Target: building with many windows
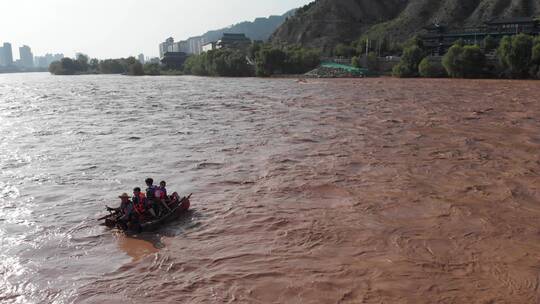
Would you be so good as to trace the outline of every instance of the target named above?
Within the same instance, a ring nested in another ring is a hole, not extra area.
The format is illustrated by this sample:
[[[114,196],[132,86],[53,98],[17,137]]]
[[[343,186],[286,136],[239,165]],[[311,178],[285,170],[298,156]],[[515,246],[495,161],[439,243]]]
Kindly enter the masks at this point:
[[[160,43],[159,48],[159,54],[160,58],[163,58],[166,52],[176,52],[179,50],[175,49],[175,45],[174,38],[170,37],[171,38],[166,39],[166,41],[162,43]]]
[[[176,43],[176,48],[178,52],[183,52],[187,54],[190,53],[190,46],[188,41],[186,40],[182,41],[180,41]]]
[[[13,60],[12,47],[10,43],[5,42],[1,48],[0,46],[0,66],[12,66],[13,64]]]
[[[160,58],[164,57],[165,53],[170,52],[180,52],[188,54],[200,54],[203,50],[203,46],[206,42],[204,37],[199,36],[197,37],[192,37],[186,40],[175,42],[173,38],[169,38],[164,42],[159,45],[160,54]]]
[[[490,36],[498,42],[505,36],[510,36],[522,33],[535,36],[540,35],[540,23],[538,19],[527,17],[518,17],[514,18],[495,19],[485,23],[484,26],[479,27],[455,29],[450,29],[446,26],[437,24],[426,28],[427,34],[421,36],[425,48],[431,51],[432,55],[444,55],[446,52],[456,41],[461,39],[466,44],[480,44],[486,37]]]
[[[50,64],[55,61],[60,61],[65,56],[62,54],[49,54],[49,53],[44,56],[35,56],[34,61],[35,67],[41,68],[45,68],[49,67]]]
[[[189,47],[189,54],[201,54],[203,50],[203,46],[206,42],[204,37],[198,36],[200,37],[192,37],[187,40]]]
[[[30,47],[26,45],[23,46],[19,48],[20,59],[20,63],[21,67],[28,68],[33,68],[34,66],[34,57]]]

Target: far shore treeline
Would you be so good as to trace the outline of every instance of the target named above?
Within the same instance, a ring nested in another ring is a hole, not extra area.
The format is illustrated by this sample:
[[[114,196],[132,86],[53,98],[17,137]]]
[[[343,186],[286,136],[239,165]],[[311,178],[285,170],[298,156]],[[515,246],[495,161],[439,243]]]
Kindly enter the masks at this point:
[[[144,75],[145,71],[143,66],[136,58],[132,57],[117,59],[108,59],[104,60],[92,59],[90,60],[88,56],[82,54],[78,54],[76,59],[64,58],[59,61],[56,61],[50,64],[49,68],[49,72],[56,75],[68,75],[91,74],[116,74],[139,75]],[[151,65],[147,65],[147,72],[152,72]]]
[[[393,69],[392,74],[397,77],[440,77],[463,78],[499,78],[522,79],[540,79],[540,38],[524,34],[519,34],[514,36],[504,36],[498,45],[492,37],[488,36],[479,44],[467,45],[461,40],[457,40],[440,60],[429,56],[423,46],[420,39],[411,39],[403,51],[400,62]]]
[[[365,68],[380,74],[386,74],[379,67],[385,56],[395,56],[400,58],[399,62],[390,68],[389,74],[398,77],[498,78],[525,79],[540,79],[540,38],[523,34],[505,36],[499,42],[489,36],[477,44],[467,45],[460,39],[441,57],[430,56],[428,49],[424,47],[421,39],[414,37],[401,44],[383,42],[378,44],[378,54],[372,49],[366,49],[366,40],[362,38],[350,44],[338,44],[330,54],[323,54],[330,57],[350,60],[352,67]],[[168,68],[164,65],[156,63],[141,64],[135,57],[102,60],[90,59],[85,55],[79,55],[76,59],[66,58],[51,64],[49,68],[50,73],[57,75],[100,74],[149,75],[184,75],[242,77],[268,77],[274,75],[303,74],[319,66],[323,57],[320,50],[306,48],[299,46],[278,46],[267,43],[255,42],[248,47],[239,49],[229,48],[217,49],[188,57],[181,69]]]
[[[188,74],[204,76],[256,76],[265,77],[277,74],[302,74],[307,72],[316,67],[320,64],[320,53],[318,50],[308,49],[296,46],[280,47],[276,47],[269,44],[257,43],[253,43],[247,50],[223,49],[214,50],[197,55],[189,57],[184,65],[184,72]]]
[[[333,51],[333,56],[343,58],[351,58],[351,66],[365,68],[385,74],[379,67],[381,63],[387,56],[399,58],[399,62],[392,67],[388,74],[400,78],[422,77],[437,78],[449,77],[454,78],[498,78],[521,79],[540,79],[540,37],[521,33],[513,36],[505,36],[498,42],[495,38],[488,36],[476,44],[466,45],[463,40],[456,40],[443,56],[431,56],[430,51],[423,45],[423,41],[416,36],[409,39],[403,43],[391,43],[383,37],[379,39],[371,37],[370,44],[377,45],[376,49],[370,48],[366,57],[366,36],[350,44],[338,44]]]
[[[267,44],[255,42],[245,49],[232,49],[226,48],[213,50],[197,55],[189,56],[181,69],[171,69],[157,63],[147,63],[143,65],[135,57],[102,60],[92,59],[85,55],[79,54],[76,59],[64,58],[60,61],[53,62],[49,67],[49,72],[56,75],[106,74],[121,74],[137,76],[142,75],[185,75],[242,77],[259,76],[269,76],[277,74],[302,74],[319,66],[321,56],[319,51],[295,46],[277,47]]]

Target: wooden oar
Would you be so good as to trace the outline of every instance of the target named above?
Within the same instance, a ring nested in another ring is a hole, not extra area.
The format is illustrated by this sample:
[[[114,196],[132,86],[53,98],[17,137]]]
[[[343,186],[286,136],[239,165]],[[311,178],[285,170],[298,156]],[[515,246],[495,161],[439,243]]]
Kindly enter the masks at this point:
[[[116,209],[111,208],[107,206],[105,207],[109,209],[115,210],[115,212],[114,213],[109,210],[110,214],[109,212],[109,215],[107,215],[96,220],[99,221],[103,220],[113,215],[117,215],[118,214],[118,210],[117,212]]]

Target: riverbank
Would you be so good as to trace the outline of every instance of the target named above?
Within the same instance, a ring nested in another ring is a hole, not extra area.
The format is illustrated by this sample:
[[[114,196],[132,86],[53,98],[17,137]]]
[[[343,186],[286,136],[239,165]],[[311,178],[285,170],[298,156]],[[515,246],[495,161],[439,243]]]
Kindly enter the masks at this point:
[[[10,68],[0,67],[0,74],[5,74],[24,73],[36,73],[47,72],[47,68],[36,68],[28,69]]]

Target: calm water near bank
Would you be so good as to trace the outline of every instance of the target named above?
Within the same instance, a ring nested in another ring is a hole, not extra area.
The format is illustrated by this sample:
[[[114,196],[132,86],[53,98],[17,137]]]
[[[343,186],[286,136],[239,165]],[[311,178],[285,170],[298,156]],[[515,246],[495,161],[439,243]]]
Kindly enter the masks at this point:
[[[387,78],[346,80],[242,79],[184,77],[56,76],[40,73],[0,75],[0,303],[101,303],[105,301],[133,303],[488,303],[537,303],[538,299],[540,244],[540,82],[497,80],[406,79]],[[184,194],[194,193],[192,213],[156,233],[127,238],[99,226],[96,219],[103,215],[105,205],[117,205],[118,195],[140,185],[147,176],[168,181],[168,188]]]

